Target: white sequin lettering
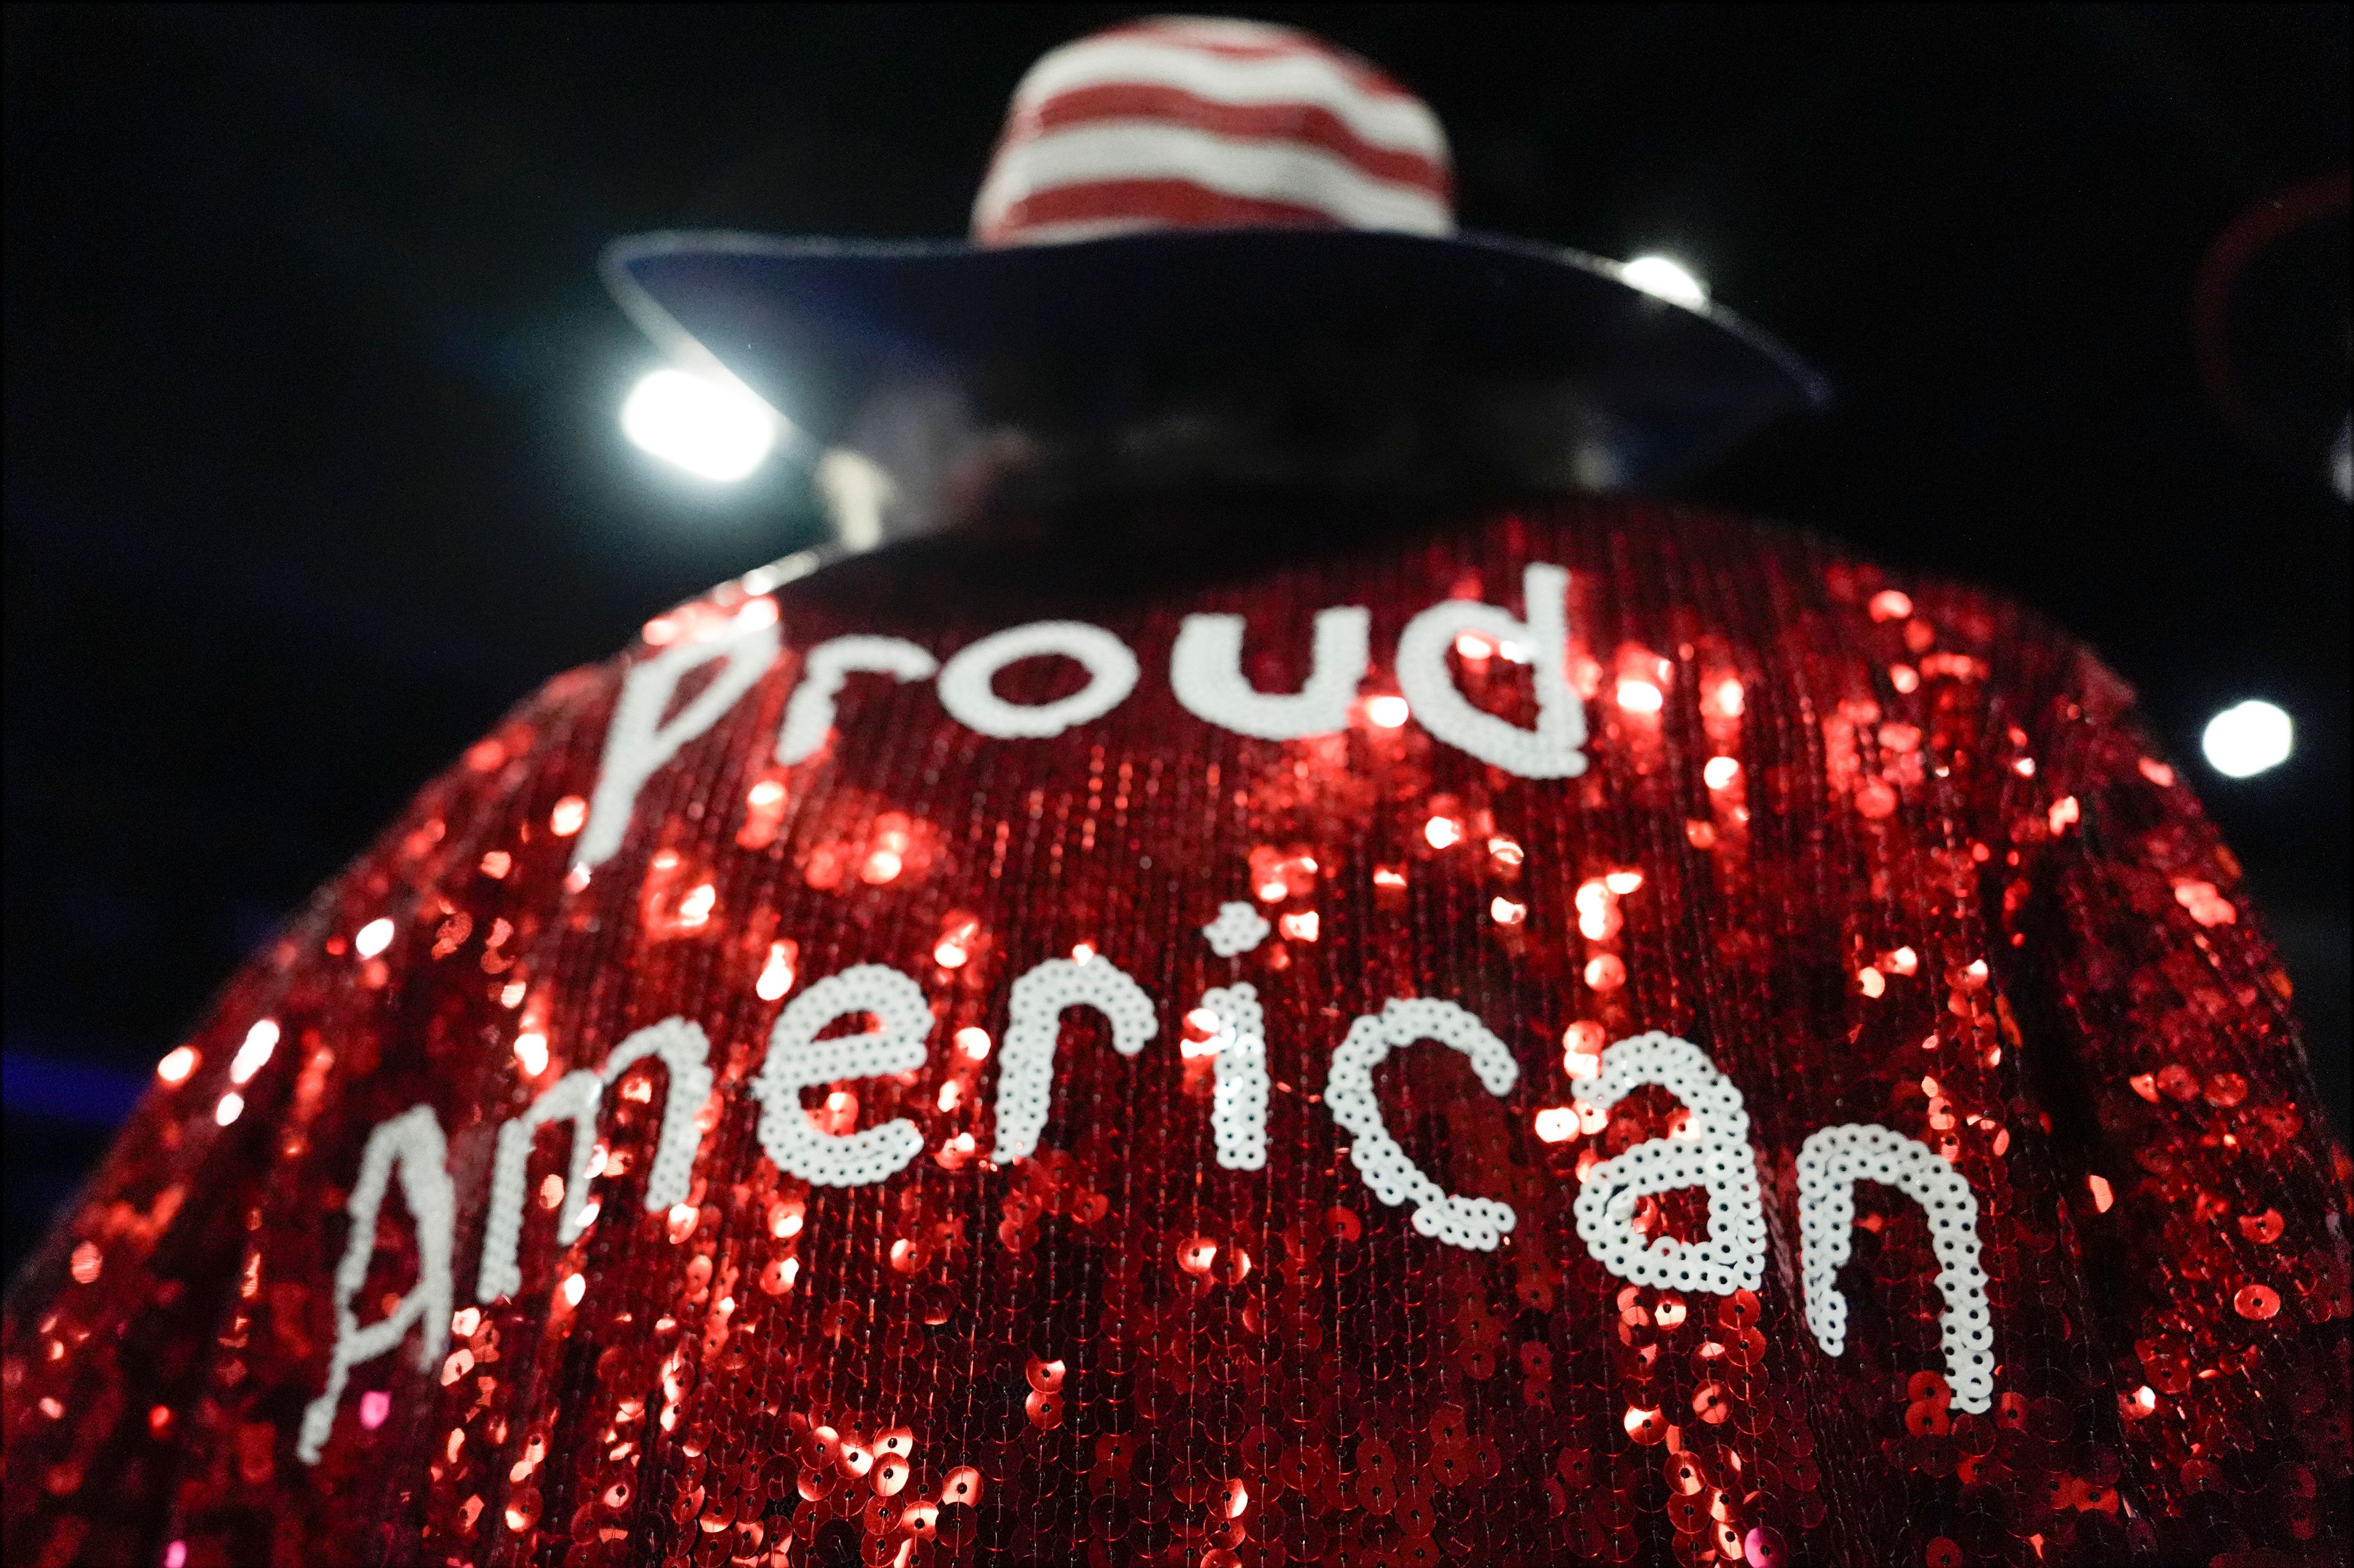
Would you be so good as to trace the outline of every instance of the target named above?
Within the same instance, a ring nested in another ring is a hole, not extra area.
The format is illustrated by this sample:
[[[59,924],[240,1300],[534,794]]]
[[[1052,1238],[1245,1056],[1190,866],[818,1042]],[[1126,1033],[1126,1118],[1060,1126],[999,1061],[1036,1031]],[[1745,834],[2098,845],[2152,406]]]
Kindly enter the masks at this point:
[[[1567,674],[1566,569],[1541,563],[1528,565],[1523,575],[1525,622],[1491,605],[1471,600],[1445,600],[1417,614],[1403,630],[1396,652],[1396,678],[1413,715],[1436,737],[1518,777],[1539,779],[1578,777],[1586,769],[1585,709]],[[1534,730],[1524,729],[1475,705],[1460,692],[1447,663],[1447,652],[1466,631],[1498,643],[1528,647],[1539,715]]]
[[[1170,678],[1174,695],[1188,711],[1210,723],[1255,738],[1286,740],[1336,732],[1347,726],[1349,708],[1369,664],[1369,611],[1355,606],[1319,610],[1314,621],[1312,673],[1297,694],[1269,694],[1257,691],[1240,671],[1246,620],[1237,615],[1196,614],[1185,616],[1171,655]]]
[[[412,1326],[421,1329],[417,1363],[420,1371],[432,1371],[446,1343],[451,1313],[451,1256],[455,1203],[441,1128],[431,1107],[420,1105],[374,1128],[364,1148],[359,1172],[345,1208],[351,1229],[334,1278],[333,1302],[336,1330],[324,1391],[304,1409],[296,1453],[305,1466],[318,1462],[353,1367],[397,1348]],[[396,1168],[418,1237],[420,1278],[386,1318],[360,1325],[354,1308],[376,1251],[378,1212]]]

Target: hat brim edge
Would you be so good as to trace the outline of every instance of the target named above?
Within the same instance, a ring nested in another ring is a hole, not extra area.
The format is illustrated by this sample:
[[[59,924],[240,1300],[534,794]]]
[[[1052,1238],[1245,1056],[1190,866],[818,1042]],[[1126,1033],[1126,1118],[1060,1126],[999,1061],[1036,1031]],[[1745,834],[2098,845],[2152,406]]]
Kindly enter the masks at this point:
[[[1005,258],[1096,249],[1108,257],[1182,233],[1191,241],[1259,238],[1279,232],[1288,244],[1346,243],[1376,233],[1384,243],[1449,248],[1550,265],[1580,273],[1709,323],[1737,340],[1787,377],[1803,408],[1819,414],[1834,401],[1830,383],[1797,353],[1743,315],[1712,300],[1691,303],[1649,293],[1625,281],[1620,263],[1574,248],[1473,231],[1441,237],[1362,230],[1239,228],[1212,230],[1151,231],[1081,238],[1028,247],[985,248],[960,239],[883,240],[775,235],[735,229],[663,229],[620,237],[606,244],[599,256],[599,272],[616,303],[665,354],[689,367],[725,372],[726,366],[633,273],[636,264],[659,258],[695,256],[859,263],[929,262],[950,264],[988,256],[1000,266]]]

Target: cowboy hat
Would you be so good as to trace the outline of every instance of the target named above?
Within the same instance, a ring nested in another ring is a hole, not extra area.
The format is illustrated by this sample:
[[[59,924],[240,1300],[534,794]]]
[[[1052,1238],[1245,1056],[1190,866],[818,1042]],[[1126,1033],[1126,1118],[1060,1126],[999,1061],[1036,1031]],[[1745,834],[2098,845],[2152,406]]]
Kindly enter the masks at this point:
[[[1138,389],[1212,363],[1225,375],[1346,346],[1458,377],[1573,388],[1586,444],[1579,471],[1596,487],[1658,487],[1692,473],[1778,414],[1821,406],[1828,387],[1797,356],[1721,305],[1660,297],[1630,282],[1621,263],[1558,246],[1456,230],[1446,137],[1427,107],[1368,63],[1298,30],[1240,21],[1165,16],[1117,26],[1050,51],[1018,85],[967,239],[909,243],[701,231],[647,233],[614,242],[602,267],[621,307],[673,357],[736,376],[821,449],[852,440],[864,410],[907,386],[1002,384],[1013,366],[1024,397],[1070,412],[1119,408]]]

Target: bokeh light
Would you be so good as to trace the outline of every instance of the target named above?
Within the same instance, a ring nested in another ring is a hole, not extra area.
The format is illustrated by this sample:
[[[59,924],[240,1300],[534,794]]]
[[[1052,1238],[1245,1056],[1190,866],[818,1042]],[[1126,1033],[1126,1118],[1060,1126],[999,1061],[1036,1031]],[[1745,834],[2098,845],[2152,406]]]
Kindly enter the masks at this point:
[[[1665,300],[1691,308],[1705,304],[1710,297],[1704,281],[1684,264],[1664,254],[1648,253],[1626,261],[1620,269],[1620,279],[1629,286]]]
[[[699,477],[716,482],[732,482],[746,478],[762,464],[776,442],[779,417],[740,383],[707,378],[672,367],[650,372],[637,383],[623,405],[620,418],[625,435],[641,449]]]
[[[2207,725],[2202,736],[2202,751],[2208,762],[2217,772],[2232,779],[2245,779],[2280,765],[2292,754],[2295,730],[2289,715],[2278,706],[2259,698],[2240,703],[2216,715]]]

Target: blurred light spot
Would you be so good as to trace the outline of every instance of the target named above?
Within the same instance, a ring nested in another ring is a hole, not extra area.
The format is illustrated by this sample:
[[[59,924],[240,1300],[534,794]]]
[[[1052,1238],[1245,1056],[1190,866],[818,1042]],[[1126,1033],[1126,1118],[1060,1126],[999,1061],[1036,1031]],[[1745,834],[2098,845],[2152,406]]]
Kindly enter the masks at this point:
[[[1577,1135],[1579,1126],[1577,1114],[1574,1107],[1553,1107],[1539,1110],[1535,1118],[1534,1130],[1539,1139],[1549,1144],[1565,1141]]]
[[[1619,706],[1626,711],[1648,714],[1659,713],[1663,705],[1662,694],[1657,686],[1649,682],[1638,680],[1621,680],[1617,685],[1617,700]]]
[[[585,822],[588,810],[588,802],[579,796],[567,796],[559,800],[550,811],[550,832],[557,837],[567,837],[578,832]]]
[[[2097,1174],[2090,1174],[2087,1178],[2087,1183],[2096,1212],[2105,1213],[2112,1207],[2115,1201],[2111,1184],[2103,1177]]]
[[[756,983],[756,993],[761,1000],[772,1001],[781,998],[794,983],[797,944],[788,938],[771,942],[764,966]]]
[[[1500,895],[1492,900],[1490,907],[1491,917],[1500,925],[1515,926],[1522,924],[1526,916],[1526,906]]]
[[[564,1281],[562,1289],[567,1304],[577,1308],[585,1297],[586,1286],[585,1276],[577,1272],[568,1276]]]
[[[280,1027],[274,1020],[264,1018],[252,1025],[233,1059],[230,1069],[231,1083],[240,1086],[249,1082],[270,1059],[281,1036]]]
[[[2201,927],[2236,924],[2236,908],[2227,897],[2223,896],[2213,884],[2206,881],[2184,879],[2176,881],[2174,890],[2177,900]]]
[[[1432,817],[1426,822],[1425,832],[1426,840],[1434,849],[1445,849],[1458,842],[1462,836],[1461,824],[1452,818],[1441,815]]]
[[[69,1270],[71,1277],[77,1283],[86,1285],[93,1283],[101,1277],[103,1266],[103,1254],[94,1242],[85,1240],[74,1249],[70,1258]]]
[[[1907,595],[1899,590],[1886,589],[1874,595],[1868,605],[1870,616],[1877,622],[1910,618],[1914,609],[1913,602]]]
[[[699,477],[722,483],[742,480],[759,467],[774,445],[778,417],[741,383],[705,378],[671,367],[645,375],[630,393],[621,411],[622,430],[636,446]]]
[[[527,1076],[535,1077],[545,1071],[548,1058],[547,1043],[545,1034],[535,1032],[528,1032],[518,1034],[512,1051]]]
[[[216,1107],[215,1118],[217,1126],[226,1128],[237,1120],[245,1107],[245,1101],[242,1096],[233,1091],[223,1096]]]
[[[978,1063],[986,1060],[991,1049],[991,1040],[986,1031],[975,1026],[967,1026],[958,1030],[954,1037],[956,1047],[968,1060]]]
[[[1600,1024],[1588,1021],[1579,1021],[1569,1025],[1564,1035],[1564,1071],[1573,1078],[1590,1078],[1598,1075],[1604,1034]]]
[[[1365,709],[1369,722],[1377,727],[1392,729],[1403,726],[1409,715],[1409,706],[1402,696],[1384,694],[1373,696],[1366,701]]]
[[[395,933],[394,924],[388,917],[380,917],[363,926],[354,939],[355,951],[364,959],[379,956],[390,944]]]
[[[1184,1016],[1185,1028],[1179,1042],[1182,1058],[1191,1060],[1215,1056],[1220,1054],[1229,1038],[1223,1021],[1213,1010],[1196,1007]]]
[[[1703,281],[1683,264],[1665,255],[1649,252],[1623,263],[1618,272],[1623,282],[1644,292],[1689,307],[1698,307],[1707,302],[1708,291]]]
[[[187,1045],[181,1045],[167,1053],[159,1062],[156,1068],[156,1075],[166,1083],[175,1085],[184,1082],[193,1072],[200,1061],[199,1054]]]
[[[1641,872],[1631,870],[1620,870],[1607,873],[1603,879],[1606,887],[1612,895],[1622,896],[1634,893],[1642,886],[1644,880]]]
[[[1624,922],[1615,907],[1615,896],[1603,878],[1591,878],[1581,884],[1575,894],[1575,903],[1580,914],[1579,927],[1582,935],[1591,940],[1604,940],[1616,934]]]
[[[2249,699],[2213,716],[2202,735],[2202,750],[2207,760],[2218,772],[2233,779],[2248,778],[2277,766],[2288,758],[2293,749],[2293,726],[2289,715],[2274,703]]]

